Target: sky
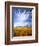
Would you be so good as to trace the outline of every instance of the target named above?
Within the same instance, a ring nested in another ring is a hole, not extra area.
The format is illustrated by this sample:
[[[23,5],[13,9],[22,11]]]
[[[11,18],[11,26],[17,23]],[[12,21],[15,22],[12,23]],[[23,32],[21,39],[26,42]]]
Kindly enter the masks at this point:
[[[14,27],[23,26],[27,26],[25,27],[29,26],[27,27],[32,27],[32,8],[25,8],[13,7],[12,10],[12,23],[14,20]]]

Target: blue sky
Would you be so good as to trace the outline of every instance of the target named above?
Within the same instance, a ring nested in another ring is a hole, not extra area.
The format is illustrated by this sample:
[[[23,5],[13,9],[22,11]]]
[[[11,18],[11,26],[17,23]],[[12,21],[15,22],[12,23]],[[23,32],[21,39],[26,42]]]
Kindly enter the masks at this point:
[[[24,26],[28,25],[28,26],[32,25],[32,8],[23,8],[13,7],[12,10],[12,18],[15,18],[13,19],[12,19],[12,23],[14,19],[14,27],[19,26]]]

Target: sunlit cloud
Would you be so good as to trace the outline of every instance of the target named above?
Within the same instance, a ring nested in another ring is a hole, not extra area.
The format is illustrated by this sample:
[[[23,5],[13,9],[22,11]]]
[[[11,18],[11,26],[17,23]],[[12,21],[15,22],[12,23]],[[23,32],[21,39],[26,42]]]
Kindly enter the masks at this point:
[[[29,14],[33,11],[29,12],[31,11],[29,10],[26,12],[25,8],[24,10],[22,10],[18,8],[19,9],[15,10],[14,17],[14,27],[20,26],[24,26],[28,27],[26,26],[30,27],[32,24],[32,14]],[[31,8],[31,10],[32,10],[32,9]]]
[[[17,19],[17,20],[22,21],[27,20],[29,16],[29,13],[27,13],[25,14],[26,11],[24,9],[24,12],[22,14],[19,10],[19,13],[16,13]]]

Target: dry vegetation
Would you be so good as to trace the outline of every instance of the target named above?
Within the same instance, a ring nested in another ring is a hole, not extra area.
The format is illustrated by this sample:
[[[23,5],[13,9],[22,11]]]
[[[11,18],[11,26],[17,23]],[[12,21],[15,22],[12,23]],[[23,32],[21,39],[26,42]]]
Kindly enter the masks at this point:
[[[31,36],[32,34],[32,28],[24,28],[26,27],[22,28],[23,27],[19,28],[14,28],[14,36]]]

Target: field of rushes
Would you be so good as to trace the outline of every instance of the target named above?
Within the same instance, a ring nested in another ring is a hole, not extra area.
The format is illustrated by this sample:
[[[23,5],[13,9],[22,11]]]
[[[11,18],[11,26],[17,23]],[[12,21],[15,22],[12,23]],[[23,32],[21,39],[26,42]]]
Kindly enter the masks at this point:
[[[32,28],[28,28],[23,27],[19,28],[14,28],[14,36],[32,36]]]

